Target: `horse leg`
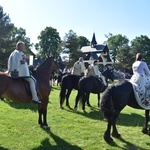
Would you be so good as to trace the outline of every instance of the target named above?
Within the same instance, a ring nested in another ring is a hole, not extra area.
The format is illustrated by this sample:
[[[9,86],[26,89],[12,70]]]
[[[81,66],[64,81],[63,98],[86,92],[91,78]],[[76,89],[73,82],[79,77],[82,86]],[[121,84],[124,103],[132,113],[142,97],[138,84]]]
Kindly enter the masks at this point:
[[[83,97],[82,98],[82,109],[84,113],[86,112],[85,109],[85,104],[87,100],[89,104],[88,103],[88,107],[90,105],[89,100],[89,98],[90,92],[88,93],[84,93]]]
[[[42,110],[38,108],[39,119],[38,120],[38,124],[42,125],[43,124],[42,121]]]
[[[47,105],[45,105],[45,108],[43,108],[39,105],[38,104],[38,109],[39,117],[38,122],[40,125],[42,127],[46,129],[50,128],[47,123]]]
[[[98,107],[100,107],[100,93],[97,94],[98,100]]]
[[[90,107],[91,107],[91,105],[89,101],[90,93],[87,94],[86,92],[85,98],[84,102],[85,100],[87,102],[87,106]],[[85,103],[84,104],[85,106]]]
[[[49,129],[50,128],[47,123],[47,109],[46,107],[43,111],[43,123],[42,127],[45,129]]]
[[[111,124],[112,123],[108,122],[106,131],[105,132],[103,137],[106,142],[109,143],[113,141],[113,140],[110,135],[111,128]]]
[[[118,132],[117,127],[116,129],[116,124],[114,124],[113,127],[112,136],[118,138],[122,137],[121,136]]]
[[[142,129],[142,132],[145,134],[149,134],[150,136],[150,131],[148,131],[148,127],[149,117],[149,110],[145,110],[145,123]]]
[[[75,102],[74,110],[77,111],[78,104],[80,97],[79,91],[78,91]]]
[[[66,94],[66,88],[65,87],[61,87],[60,96],[59,94],[60,100],[60,108],[63,109],[63,104],[65,100]]]
[[[117,128],[116,127],[116,120],[118,117],[120,112],[118,111],[119,112],[114,112],[112,118],[113,118],[111,122],[112,122],[113,129],[112,132],[112,136],[118,138],[122,137],[121,136],[118,132]]]
[[[71,108],[69,104],[69,97],[71,93],[72,89],[71,89],[67,91],[66,98],[66,106],[69,108]]]

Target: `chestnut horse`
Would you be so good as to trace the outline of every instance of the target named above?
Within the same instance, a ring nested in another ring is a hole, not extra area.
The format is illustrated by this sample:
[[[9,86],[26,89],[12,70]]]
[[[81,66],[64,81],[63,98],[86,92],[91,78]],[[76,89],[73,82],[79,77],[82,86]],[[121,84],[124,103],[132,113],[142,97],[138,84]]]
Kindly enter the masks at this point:
[[[39,116],[38,123],[44,128],[49,128],[48,124],[47,123],[47,109],[49,98],[50,93],[51,89],[49,82],[50,76],[51,78],[51,73],[52,69],[57,69],[56,63],[54,61],[53,57],[48,57],[37,69],[37,70],[33,72],[33,75],[37,81],[37,85],[39,93],[40,93],[41,99],[42,104],[39,104],[38,107],[38,112]],[[14,79],[9,76],[10,75],[3,73],[5,72],[0,72],[0,97],[9,99],[10,100],[15,102],[26,103],[31,103],[32,101],[32,99],[31,92],[30,92],[26,89],[25,82],[26,82],[28,82],[24,80],[19,78],[20,79]],[[27,86],[29,86],[28,83],[27,84]]]

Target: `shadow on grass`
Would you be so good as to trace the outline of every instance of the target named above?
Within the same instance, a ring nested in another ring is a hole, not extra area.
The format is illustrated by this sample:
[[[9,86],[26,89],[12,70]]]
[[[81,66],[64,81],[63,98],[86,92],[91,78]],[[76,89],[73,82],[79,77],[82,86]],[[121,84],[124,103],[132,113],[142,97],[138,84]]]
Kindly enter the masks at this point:
[[[0,146],[0,150],[10,150],[10,149],[2,147],[3,146]]]
[[[120,113],[119,118],[117,120],[117,125],[124,126],[139,126],[139,127],[141,126],[142,127],[144,123],[145,117],[144,117],[141,115],[134,113],[128,114]],[[103,121],[104,118],[102,114],[100,109],[97,107],[90,107],[90,112],[83,113],[82,111],[75,111],[74,109],[64,108],[63,110],[73,113],[75,113],[79,115],[81,115],[88,118],[95,120],[99,120]]]
[[[29,109],[33,111],[37,111],[37,105],[32,103],[21,103],[13,102],[9,100],[4,99],[3,101],[2,99],[3,102],[7,104],[11,107],[18,109]]]
[[[46,131],[49,136],[55,141],[56,145],[52,145],[50,142],[49,138],[45,138],[41,143],[41,146],[37,147],[38,148],[33,148],[33,150],[82,150],[81,148],[75,145],[72,145],[61,138],[53,133],[49,130],[43,130]]]
[[[143,126],[145,118],[145,117],[142,116],[138,114],[134,113],[129,114],[125,114],[121,113],[119,116],[118,121],[117,119],[117,124],[123,126]]]
[[[146,149],[135,145],[125,140],[121,137],[117,140],[121,140],[120,141],[125,144],[123,145],[125,146],[121,147],[118,145],[117,144],[117,143],[113,141],[112,143],[109,143],[110,146],[115,148],[116,147],[121,149],[122,150],[146,150]]]

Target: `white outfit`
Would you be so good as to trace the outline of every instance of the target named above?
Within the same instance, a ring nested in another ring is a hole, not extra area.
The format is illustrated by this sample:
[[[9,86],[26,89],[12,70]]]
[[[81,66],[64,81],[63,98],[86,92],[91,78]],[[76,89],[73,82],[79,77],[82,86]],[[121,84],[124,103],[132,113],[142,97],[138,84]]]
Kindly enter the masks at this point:
[[[133,63],[132,67],[133,71],[133,75],[130,80],[130,81],[133,85],[134,93],[136,98],[139,105],[145,109],[150,109],[150,95],[149,97],[150,93],[150,71],[146,63],[142,61],[137,61]]]
[[[81,76],[81,73],[84,73],[85,69],[85,67],[84,62],[77,61],[77,63],[76,61],[73,67],[72,74],[76,75]]]
[[[93,68],[94,75],[102,79],[103,82],[106,87],[107,85],[105,78],[101,73],[99,70],[99,69],[98,65],[91,64],[89,67],[89,71],[91,69],[92,70]],[[91,72],[91,74],[92,74],[92,73]]]
[[[25,80],[29,82],[30,88],[32,95],[32,100],[38,101],[37,93],[36,90],[35,83],[36,81],[34,77],[30,75],[30,73],[27,63],[24,59],[24,53],[22,51],[14,50],[9,57],[8,62],[8,69],[12,69],[10,70],[13,71],[15,70],[19,72],[19,78],[24,78]]]
[[[24,59],[24,53],[20,51],[16,50],[14,50],[11,54],[8,60],[8,68],[11,68],[11,71],[14,71],[15,70],[19,72],[19,77],[30,77],[30,74],[29,69],[27,63]]]

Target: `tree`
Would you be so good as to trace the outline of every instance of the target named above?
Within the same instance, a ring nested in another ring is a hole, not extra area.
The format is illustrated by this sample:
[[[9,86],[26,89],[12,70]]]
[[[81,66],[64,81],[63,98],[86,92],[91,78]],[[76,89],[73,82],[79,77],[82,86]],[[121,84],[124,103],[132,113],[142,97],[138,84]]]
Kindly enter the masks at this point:
[[[12,42],[9,40],[9,36],[14,26],[11,22],[10,24],[10,19],[8,15],[7,14],[3,12],[3,8],[0,6],[0,69],[2,69],[6,68],[7,64],[7,58],[8,58],[11,51],[11,46]]]
[[[30,38],[28,37],[26,37],[26,30],[20,27],[21,28],[14,27],[11,33],[11,37],[10,37],[14,44],[15,44],[14,47],[15,48],[16,43],[19,41],[23,41],[25,44],[25,53],[30,54],[32,54],[31,49],[31,47],[34,45],[30,43]]]
[[[14,26],[14,24],[12,24],[10,19],[8,15],[7,14],[3,12],[3,8],[0,5],[0,68],[2,69],[7,68],[7,61],[10,54],[15,48],[16,47],[16,43],[20,40],[24,42],[25,42],[26,48],[26,52],[29,54],[31,54],[31,49],[32,44],[30,44],[30,38],[26,37],[26,33],[25,29],[21,28],[19,28],[19,29]]]
[[[125,73],[127,69],[129,72],[132,72],[132,64],[134,61],[132,58],[131,60],[132,56],[131,51],[129,50],[131,50],[130,46],[126,45],[122,47],[121,47],[117,55],[118,64],[117,64],[119,68],[123,68]]]
[[[150,38],[149,40],[148,36],[144,35],[140,35],[142,36],[137,37],[131,41],[131,52],[133,56],[133,57],[135,61],[135,55],[138,53],[142,53],[144,59],[150,66],[150,58],[149,60],[150,52]]]
[[[89,46],[90,45],[90,41],[85,37],[83,36],[79,36],[78,38],[77,36],[79,47],[80,50],[83,46]]]
[[[105,43],[109,46],[107,47],[112,51],[110,53],[112,56],[113,61],[116,62],[117,54],[118,54],[121,47],[128,45],[129,41],[126,36],[122,36],[121,34],[115,35],[114,35],[110,33],[108,34],[110,35],[106,35],[104,36],[108,39],[107,40]]]
[[[39,56],[40,54],[44,59],[47,54],[49,55],[53,55],[55,59],[56,58],[57,58],[59,54],[58,53],[58,47],[61,42],[61,40],[59,36],[59,34],[56,29],[55,29],[51,27],[46,27],[45,30],[41,31],[40,35],[38,37],[39,41],[40,40],[38,44],[36,44],[36,48],[39,52]]]
[[[81,52],[79,47],[78,38],[76,34],[76,33],[71,30],[69,30],[69,31],[66,35],[65,33],[64,42],[64,46],[66,50],[67,48],[67,53],[69,53],[69,59],[70,61],[69,62],[71,67],[74,63],[74,62],[78,60],[79,58],[80,55],[81,57]]]

